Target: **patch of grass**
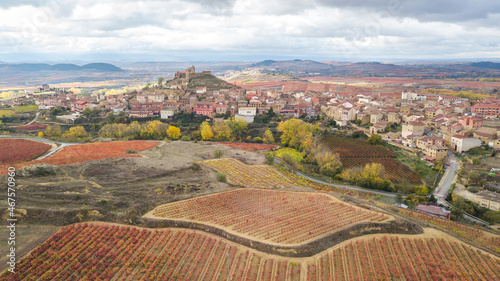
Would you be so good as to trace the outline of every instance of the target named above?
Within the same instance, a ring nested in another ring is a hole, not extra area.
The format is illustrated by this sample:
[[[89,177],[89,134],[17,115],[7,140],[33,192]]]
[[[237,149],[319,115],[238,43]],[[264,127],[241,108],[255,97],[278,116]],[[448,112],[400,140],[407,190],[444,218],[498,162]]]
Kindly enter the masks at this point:
[[[438,172],[431,167],[426,164],[428,163],[415,156],[411,156],[403,153],[400,148],[394,146],[386,143],[382,145],[386,147],[392,151],[396,153],[397,160],[407,166],[413,170],[425,181],[426,185],[430,186],[434,184],[435,179]]]
[[[12,108],[17,112],[19,113],[23,113],[32,112],[38,110],[38,106],[36,105],[23,105],[25,106],[20,106]]]
[[[15,115],[15,114],[14,110],[2,109],[0,109],[0,117],[4,117],[2,116],[9,117]]]

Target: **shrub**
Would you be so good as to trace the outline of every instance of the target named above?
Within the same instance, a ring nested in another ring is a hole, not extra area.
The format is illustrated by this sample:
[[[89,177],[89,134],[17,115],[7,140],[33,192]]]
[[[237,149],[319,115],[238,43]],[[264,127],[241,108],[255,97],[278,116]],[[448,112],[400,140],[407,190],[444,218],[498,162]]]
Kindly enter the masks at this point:
[[[474,165],[480,165],[480,160],[478,158],[474,158],[472,161]]]
[[[214,157],[217,158],[221,158],[224,154],[224,152],[222,150],[218,149],[214,151]]]
[[[133,149],[127,149],[126,152],[128,154],[137,154],[137,151]]]
[[[190,136],[184,135],[186,136],[182,136],[181,138],[181,141],[191,141],[191,140]]]
[[[227,181],[226,174],[221,172],[217,172],[215,175],[217,180],[220,182],[225,182]]]
[[[267,154],[266,157],[266,164],[271,165],[273,165],[274,161],[274,157],[270,154]]]
[[[287,155],[286,153],[282,155],[282,157],[283,161],[294,167],[296,166],[296,162],[293,157],[288,154]]]
[[[479,190],[475,187],[472,187],[468,188],[468,191],[472,193],[477,193],[478,191]]]
[[[287,154],[293,158],[296,163],[300,163],[302,162],[304,158],[302,154],[299,151],[292,148],[282,148],[274,152],[275,153],[274,156],[282,158],[284,154]]]

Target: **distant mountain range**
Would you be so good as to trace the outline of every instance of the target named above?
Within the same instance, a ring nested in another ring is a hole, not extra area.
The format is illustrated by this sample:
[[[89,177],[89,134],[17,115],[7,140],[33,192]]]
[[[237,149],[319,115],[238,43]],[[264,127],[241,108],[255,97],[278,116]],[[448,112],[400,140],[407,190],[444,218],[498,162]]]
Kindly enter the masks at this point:
[[[20,64],[0,64],[0,70],[11,70],[28,72],[47,71],[86,71],[84,70],[99,72],[123,72],[124,70],[111,64],[105,63],[93,63],[87,64],[80,66],[73,64],[55,64],[53,65],[41,63],[24,63]]]
[[[295,60],[278,61],[270,60],[266,60],[249,65],[248,68],[259,68],[272,73],[290,73],[296,76],[302,77],[309,76],[338,76],[342,77],[346,76],[373,77],[409,77],[432,78],[457,78],[470,77],[471,73],[474,77],[500,77],[500,63],[488,62],[462,63],[444,63],[408,64],[395,64],[375,62],[358,62],[354,63],[340,62],[320,62],[309,60],[300,60]]]

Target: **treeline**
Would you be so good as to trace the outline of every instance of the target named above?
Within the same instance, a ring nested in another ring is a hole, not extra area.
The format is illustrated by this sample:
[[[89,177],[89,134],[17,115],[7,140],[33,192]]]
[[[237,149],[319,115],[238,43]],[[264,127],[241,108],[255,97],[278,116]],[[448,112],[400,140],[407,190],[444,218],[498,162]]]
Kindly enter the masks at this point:
[[[179,128],[174,126],[169,125],[156,120],[141,124],[142,123],[135,121],[128,124],[105,124],[98,132],[99,137],[134,140],[137,139],[152,139],[161,140],[165,139],[176,140],[182,136]],[[39,137],[46,137],[52,139],[71,142],[89,141],[91,137],[87,132],[83,126],[75,126],[62,133],[60,126],[56,124],[46,128],[44,131],[39,133]]]

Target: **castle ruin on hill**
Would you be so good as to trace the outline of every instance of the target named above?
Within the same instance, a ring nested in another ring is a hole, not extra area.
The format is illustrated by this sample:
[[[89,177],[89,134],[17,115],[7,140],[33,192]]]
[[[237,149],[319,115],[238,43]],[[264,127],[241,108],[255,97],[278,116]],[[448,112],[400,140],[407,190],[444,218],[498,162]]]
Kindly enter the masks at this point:
[[[196,73],[194,65],[184,70],[186,71],[177,71],[175,74],[174,79],[171,83],[171,87],[184,88],[186,88],[188,84],[191,79],[205,75],[211,75],[211,71],[203,71],[200,73]]]

